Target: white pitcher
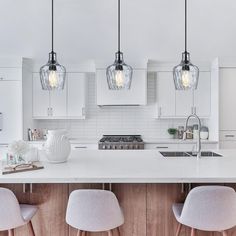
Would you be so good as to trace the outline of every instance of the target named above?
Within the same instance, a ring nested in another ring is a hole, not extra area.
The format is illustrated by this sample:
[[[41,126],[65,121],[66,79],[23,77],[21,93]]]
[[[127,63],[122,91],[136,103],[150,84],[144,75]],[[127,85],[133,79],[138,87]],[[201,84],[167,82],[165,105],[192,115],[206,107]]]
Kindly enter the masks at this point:
[[[66,162],[69,156],[71,150],[71,146],[68,138],[66,135],[66,131],[64,130],[48,130],[47,140],[44,146],[45,153],[47,158],[49,162],[55,163],[59,163]]]

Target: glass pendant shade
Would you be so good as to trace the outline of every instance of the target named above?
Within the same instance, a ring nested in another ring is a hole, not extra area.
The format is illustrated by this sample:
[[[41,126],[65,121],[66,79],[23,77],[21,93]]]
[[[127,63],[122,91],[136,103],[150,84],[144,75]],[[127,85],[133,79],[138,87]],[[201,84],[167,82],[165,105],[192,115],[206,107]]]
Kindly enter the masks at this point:
[[[65,81],[66,75],[66,70],[64,66],[60,65],[57,61],[56,54],[55,52],[51,52],[50,54],[49,52],[49,58],[48,63],[40,68],[40,78],[43,91],[44,90],[63,90],[64,88]]]
[[[199,70],[197,66],[193,65],[190,61],[190,57],[188,52],[184,52],[182,55],[182,60],[180,64],[174,67],[173,72],[174,82],[176,90],[191,90],[197,89],[198,82],[199,76]]]
[[[131,85],[132,79],[133,70],[132,67],[124,63],[123,57],[123,53],[119,52],[117,52],[115,62],[111,65],[107,67],[106,73],[108,86],[110,90],[126,90],[130,89]]]

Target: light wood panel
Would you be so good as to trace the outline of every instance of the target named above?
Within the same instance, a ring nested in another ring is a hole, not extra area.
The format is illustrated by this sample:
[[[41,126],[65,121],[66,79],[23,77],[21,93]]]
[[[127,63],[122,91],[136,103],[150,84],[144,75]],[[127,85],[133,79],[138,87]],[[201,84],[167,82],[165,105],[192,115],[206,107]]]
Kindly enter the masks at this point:
[[[33,191],[30,195],[30,203],[38,205],[39,209],[38,213],[34,217],[32,221],[35,232],[36,235],[45,236],[67,236],[69,231],[68,226],[65,221],[66,208],[68,199],[68,184],[33,184]],[[23,235],[26,236],[28,235]]]
[[[120,229],[121,231],[121,235],[124,236],[145,236],[146,234],[146,184],[113,184],[112,187],[112,191],[114,192],[118,199],[124,213],[125,223]]]
[[[177,223],[173,215],[172,210],[172,204],[175,202],[183,202],[185,195],[181,193],[181,185],[177,184],[147,184],[147,236],[155,236],[159,235],[164,236],[174,236],[177,229]],[[180,235],[184,236],[186,230],[183,226]]]

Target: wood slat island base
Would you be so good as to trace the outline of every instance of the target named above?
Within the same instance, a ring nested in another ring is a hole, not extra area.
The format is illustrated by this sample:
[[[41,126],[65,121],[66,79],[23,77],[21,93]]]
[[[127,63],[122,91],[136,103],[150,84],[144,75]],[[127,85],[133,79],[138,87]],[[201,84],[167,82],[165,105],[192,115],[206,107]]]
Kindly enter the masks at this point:
[[[184,192],[181,184],[112,184],[112,190],[116,195],[124,212],[125,223],[121,228],[121,236],[174,236],[178,225],[172,213],[172,204],[175,202],[183,202],[188,192],[187,188]],[[33,184],[32,193],[29,190],[29,185],[26,185],[26,191],[24,194],[22,184],[1,184],[0,186],[13,190],[20,202],[23,203],[37,204],[39,207],[39,211],[32,221],[36,236],[77,236],[77,231],[66,224],[65,220],[66,208],[68,199],[70,192],[76,189],[89,189],[93,188],[98,189],[102,189],[102,184]],[[15,230],[15,236],[31,236],[29,230],[26,225]],[[220,236],[221,234],[217,233],[197,231],[195,236]],[[183,226],[181,230],[181,236],[190,236],[191,230],[187,227]],[[107,236],[106,232],[102,233],[89,233],[88,236]],[[228,236],[236,236],[236,228],[228,231]],[[225,184],[227,185],[236,189],[236,184]],[[0,232],[0,236],[7,236],[7,232]],[[118,236],[114,230],[113,236]],[[192,187],[196,186],[198,184],[193,184]]]

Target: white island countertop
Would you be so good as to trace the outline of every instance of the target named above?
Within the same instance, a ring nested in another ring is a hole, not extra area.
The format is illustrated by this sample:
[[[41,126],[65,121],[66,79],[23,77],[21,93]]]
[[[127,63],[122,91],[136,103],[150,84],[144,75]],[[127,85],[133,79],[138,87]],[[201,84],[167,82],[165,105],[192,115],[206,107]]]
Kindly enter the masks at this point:
[[[177,157],[165,158],[156,150],[140,150],[136,151],[132,150],[109,151],[97,150],[87,150],[81,151],[73,150],[67,163],[53,164],[43,162],[45,168],[40,170],[4,175],[0,174],[0,183],[194,183],[228,183],[226,182],[236,183],[236,150],[213,150],[223,155],[223,157],[203,157],[198,160],[194,157]]]

